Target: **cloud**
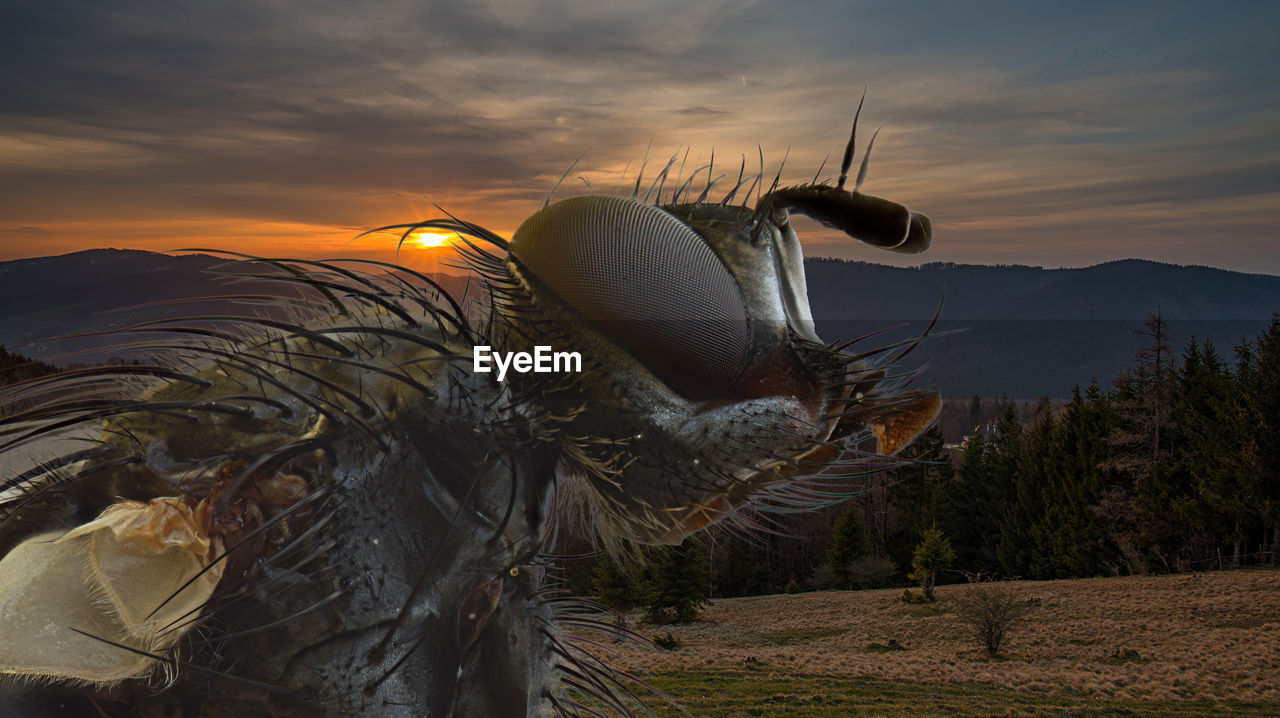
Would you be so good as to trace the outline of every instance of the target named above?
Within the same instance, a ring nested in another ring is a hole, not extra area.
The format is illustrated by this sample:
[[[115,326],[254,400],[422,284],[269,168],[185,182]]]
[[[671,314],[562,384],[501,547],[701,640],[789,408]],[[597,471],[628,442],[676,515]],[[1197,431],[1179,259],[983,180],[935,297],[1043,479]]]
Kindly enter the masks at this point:
[[[1208,235],[1248,217],[1250,237],[1280,216],[1260,203],[1280,182],[1280,106],[1270,73],[1280,57],[1266,31],[1280,16],[1273,5],[1239,5],[1209,16],[1196,4],[852,3],[677,2],[427,3],[410,0],[332,5],[230,1],[215,4],[50,2],[0,9],[0,182],[13,189],[0,197],[0,229],[82,221],[124,229],[169,220],[175,232],[192,232],[185,219],[335,230],[429,216],[434,202],[507,232],[536,207],[574,158],[590,147],[563,191],[608,191],[631,184],[650,144],[650,170],[688,149],[690,169],[706,164],[714,147],[718,175],[756,166],[763,150],[767,173],[788,153],[788,180],[807,181],[826,155],[839,156],[862,85],[870,84],[860,146],[882,122],[866,189],[929,212],[936,218],[937,252],[987,261],[1065,263],[1112,250],[1077,233],[1108,232],[1157,259],[1172,250],[1163,233]],[[1215,263],[1257,262],[1280,273],[1280,252],[1250,246],[1203,256]],[[815,229],[810,249],[825,248],[832,238]],[[1216,207],[1239,207],[1229,218]]]

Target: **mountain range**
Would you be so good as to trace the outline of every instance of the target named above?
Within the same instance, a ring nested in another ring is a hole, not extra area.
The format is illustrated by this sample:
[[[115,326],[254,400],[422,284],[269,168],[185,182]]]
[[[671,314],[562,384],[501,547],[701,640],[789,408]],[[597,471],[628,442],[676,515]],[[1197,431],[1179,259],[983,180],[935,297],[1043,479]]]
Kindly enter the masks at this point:
[[[806,260],[810,300],[820,335],[829,340],[876,335],[854,345],[865,348],[905,340],[922,333],[936,314],[939,318],[930,336],[913,350],[905,364],[923,369],[916,383],[952,396],[1068,397],[1073,385],[1096,379],[1105,386],[1124,369],[1146,340],[1137,333],[1157,310],[1170,329],[1174,348],[1180,350],[1189,339],[1212,340],[1226,358],[1241,340],[1256,335],[1280,308],[1280,277],[1128,259],[1077,269],[931,263],[914,269],[821,258]],[[180,299],[279,292],[278,285],[244,278],[233,282],[213,271],[226,260],[200,254],[175,256],[134,250],[103,249],[0,263],[0,344],[32,357],[66,363],[77,361],[81,350],[105,343],[98,337],[35,341],[110,330],[149,320],[190,314],[192,305]],[[245,299],[202,300],[201,314],[245,314]],[[466,285],[466,278],[441,275],[436,279],[457,296]]]

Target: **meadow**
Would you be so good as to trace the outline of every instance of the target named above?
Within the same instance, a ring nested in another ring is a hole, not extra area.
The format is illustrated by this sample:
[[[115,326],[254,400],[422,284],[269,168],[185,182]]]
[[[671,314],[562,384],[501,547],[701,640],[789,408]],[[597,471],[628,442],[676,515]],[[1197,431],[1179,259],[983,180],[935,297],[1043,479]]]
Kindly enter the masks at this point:
[[[940,586],[936,604],[902,603],[902,590],[835,591],[716,600],[693,624],[665,626],[630,624],[646,638],[671,636],[679,645],[673,651],[612,642],[613,662],[669,695],[682,709],[649,699],[658,715],[729,716],[962,715],[1135,716],[1280,715],[1280,569],[1073,580],[1009,582],[1011,595],[1028,606],[1024,621],[1013,629],[1000,657],[990,658],[950,607],[964,585]]]

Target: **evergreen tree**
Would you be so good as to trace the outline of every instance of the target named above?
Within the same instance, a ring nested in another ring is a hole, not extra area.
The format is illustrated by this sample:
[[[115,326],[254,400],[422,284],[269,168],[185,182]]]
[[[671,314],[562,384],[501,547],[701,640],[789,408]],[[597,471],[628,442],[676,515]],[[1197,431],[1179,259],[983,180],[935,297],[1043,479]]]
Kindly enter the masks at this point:
[[[591,576],[592,593],[601,604],[616,611],[625,612],[637,606],[637,596],[638,582],[633,576],[644,571],[643,565],[638,563],[629,571],[623,569],[616,560],[606,554],[596,557]]]
[[[1253,524],[1253,479],[1242,480],[1246,461],[1243,441],[1250,432],[1242,422],[1241,408],[1230,373],[1211,343],[1201,346],[1192,339],[1185,351],[1183,365],[1178,377],[1178,390],[1172,405],[1173,438],[1166,490],[1171,496],[1170,510],[1181,519],[1186,529],[1179,546],[1184,560],[1200,565],[1220,555],[1223,543],[1233,544],[1232,562],[1238,565],[1245,526]]]
[[[1051,532],[1041,533],[1044,528],[1042,517],[1046,507],[1044,496],[1056,456],[1053,451],[1055,425],[1052,413],[1046,403],[1041,405],[1031,428],[1021,439],[1017,447],[1017,453],[1008,478],[1013,488],[1007,510],[1003,512],[996,550],[997,558],[1005,575],[1033,578],[1049,578],[1052,573],[1051,556],[1052,544],[1056,537]],[[1007,450],[1014,451],[1012,444]]]
[[[767,561],[761,560],[753,563],[742,594],[748,596],[763,595],[775,593],[775,583],[773,579],[773,573]]]
[[[0,344],[0,386],[55,373],[57,368],[12,352],[7,351],[4,345]]]
[[[926,432],[900,455],[913,462],[895,469],[892,474],[894,482],[891,488],[887,489],[894,512],[894,525],[889,534],[886,549],[888,557],[898,566],[909,566],[913,550],[928,529],[938,523],[938,507],[941,494],[953,478],[954,470],[945,449],[941,431],[935,427]]]
[[[1044,499],[1046,509],[1040,534],[1054,536],[1050,545],[1054,577],[1083,577],[1106,573],[1118,550],[1108,535],[1104,517],[1099,514],[1098,507],[1105,493],[1121,481],[1115,473],[1105,468],[1110,460],[1111,444],[1107,441],[1115,422],[1115,415],[1108,398],[1094,380],[1082,395],[1078,386],[1073,389],[1073,398],[1065,407],[1056,432],[1051,474]]]
[[[648,566],[644,573],[645,579],[641,592],[646,620],[654,623],[687,622],[694,620],[701,609],[709,603],[708,595],[711,589],[711,574],[709,562],[702,546],[702,536],[691,536],[677,546],[662,546],[651,549],[648,553]]]
[[[1136,522],[1135,536],[1145,563],[1154,563],[1164,570],[1173,569],[1173,549],[1182,530],[1176,517],[1168,511],[1176,492],[1166,483],[1162,474],[1170,416],[1169,396],[1172,377],[1170,341],[1167,326],[1158,313],[1149,319],[1140,333],[1148,342],[1135,357],[1135,365],[1116,379],[1114,395],[1120,418],[1110,436],[1115,451],[1111,453],[1109,467],[1126,476],[1132,482],[1127,493]]]
[[[994,544],[999,534],[1001,499],[992,479],[992,470],[996,446],[980,433],[969,438],[965,446],[955,480],[946,485],[939,500],[938,525],[945,535],[949,536],[957,555],[956,565],[965,570],[991,572],[997,569]]]
[[[1237,351],[1237,385],[1242,423],[1250,428],[1251,443],[1246,444],[1247,459],[1241,472],[1253,476],[1260,528],[1257,538],[1260,550],[1269,552],[1269,560],[1274,566],[1280,553],[1280,314],[1273,314],[1270,324],[1252,346],[1245,342]],[[1269,525],[1270,539],[1266,536]]]
[[[849,563],[867,555],[869,551],[869,545],[863,520],[861,506],[855,501],[849,501],[833,528],[831,544],[827,552],[828,562],[838,584],[847,588],[851,587],[848,572]]]
[[[56,373],[59,368],[30,359],[20,354],[7,351],[4,346],[0,344],[0,387],[15,383]],[[10,401],[0,408],[0,418],[20,412],[34,407],[33,402],[26,400]]]
[[[987,545],[986,553],[992,557],[994,567],[1009,575],[1018,575],[1017,565],[1002,563],[999,550],[1001,536],[1016,531],[1010,522],[1017,520],[1011,513],[1017,501],[1018,478],[1021,470],[1023,429],[1015,403],[1008,401],[996,425],[995,434],[990,442],[985,469],[985,479],[989,485],[989,503],[986,507],[992,531],[986,539]]]
[[[934,526],[925,531],[922,540],[913,553],[912,562],[913,572],[910,578],[920,581],[925,600],[934,601],[934,588],[937,574],[949,568],[955,560],[956,554],[946,537]]]

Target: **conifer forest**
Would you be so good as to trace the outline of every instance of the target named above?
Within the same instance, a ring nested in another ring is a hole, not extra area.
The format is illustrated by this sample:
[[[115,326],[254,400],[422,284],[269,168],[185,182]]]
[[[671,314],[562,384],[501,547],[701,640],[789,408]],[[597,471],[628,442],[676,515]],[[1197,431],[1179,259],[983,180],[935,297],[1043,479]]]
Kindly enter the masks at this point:
[[[946,561],[926,583],[958,583],[974,577],[1050,579],[1191,572],[1277,564],[1280,547],[1280,315],[1258,336],[1227,350],[1193,339],[1176,345],[1160,316],[1151,316],[1142,332],[1143,348],[1110,387],[1095,382],[1075,387],[1068,402],[952,397],[967,431],[950,442],[936,426],[903,453],[907,465],[873,477],[857,496],[816,513],[771,517],[771,531],[742,536],[724,530],[627,561],[595,556],[565,569],[569,586],[622,610],[647,605],[647,615],[691,616],[701,599],[815,590],[921,586],[921,558],[941,536]]]

